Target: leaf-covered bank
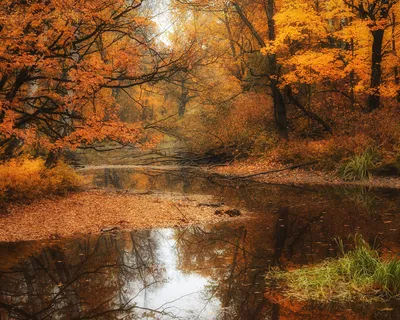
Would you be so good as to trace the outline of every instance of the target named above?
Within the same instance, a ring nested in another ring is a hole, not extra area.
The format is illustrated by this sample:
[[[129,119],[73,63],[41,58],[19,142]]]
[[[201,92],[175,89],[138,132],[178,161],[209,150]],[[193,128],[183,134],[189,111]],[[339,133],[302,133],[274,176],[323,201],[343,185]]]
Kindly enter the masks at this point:
[[[215,215],[215,208],[198,204],[210,200],[205,197],[182,197],[170,195],[140,195],[128,192],[122,193],[116,193],[105,191],[87,191],[85,192],[73,193],[66,197],[39,200],[27,205],[12,205],[7,215],[0,217],[0,241],[9,242],[48,239],[56,239],[94,233],[94,234],[111,229],[143,229],[159,227],[192,225],[201,223],[222,221],[229,219],[227,215],[219,216]],[[249,216],[244,213],[243,218]]]
[[[356,180],[346,180],[340,177],[337,171],[331,170],[326,171],[314,169],[312,164],[303,166],[301,164],[297,165],[291,165],[287,166],[282,164],[262,161],[262,160],[249,159],[245,161],[239,161],[229,165],[214,167],[208,170],[211,174],[215,173],[228,178],[239,179],[249,179],[272,184],[293,185],[351,185],[367,187],[400,189],[400,177],[387,177],[370,175],[364,179]]]

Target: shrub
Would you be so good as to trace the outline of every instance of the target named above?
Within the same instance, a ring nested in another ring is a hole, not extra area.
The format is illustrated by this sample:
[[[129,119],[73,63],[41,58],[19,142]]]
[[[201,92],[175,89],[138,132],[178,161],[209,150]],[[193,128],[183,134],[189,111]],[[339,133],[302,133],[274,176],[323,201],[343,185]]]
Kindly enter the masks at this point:
[[[202,153],[223,146],[228,147],[235,146],[236,151],[235,156],[248,155],[254,153],[260,154],[264,153],[265,149],[275,144],[274,135],[275,127],[273,123],[268,124],[268,120],[273,118],[271,103],[271,99],[267,94],[251,92],[247,92],[240,95],[228,103],[217,106],[203,106],[203,112],[191,112],[186,114],[184,118],[179,121],[179,132],[185,140],[185,144],[193,151]]]
[[[269,158],[274,162],[279,162],[286,165],[291,164],[295,164],[312,161],[318,161],[318,165],[313,166],[317,169],[328,170],[337,170],[339,163],[366,149],[373,142],[368,137],[362,134],[352,136],[335,136],[328,139],[314,141],[294,140],[277,145],[269,154]]]
[[[40,159],[35,159],[23,158],[21,159],[14,159],[0,165],[0,201],[28,200],[51,194],[60,194],[70,190],[77,189],[82,183],[80,176],[70,167],[63,162],[59,162],[54,168],[46,169],[44,160]]]

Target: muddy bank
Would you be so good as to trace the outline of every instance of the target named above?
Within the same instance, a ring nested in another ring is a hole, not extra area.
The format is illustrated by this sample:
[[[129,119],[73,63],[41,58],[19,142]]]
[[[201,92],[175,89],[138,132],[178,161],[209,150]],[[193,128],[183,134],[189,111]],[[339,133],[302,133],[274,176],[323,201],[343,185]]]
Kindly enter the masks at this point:
[[[243,211],[240,217],[230,217],[226,214],[216,215],[215,210],[227,210],[232,209],[220,204],[214,204],[212,198],[205,196],[180,196],[172,194],[137,194],[130,192],[122,192],[100,191],[96,190],[70,194],[64,197],[40,200],[28,205],[10,205],[8,214],[0,218],[0,242],[9,242],[50,239],[55,239],[120,230],[144,229],[160,227],[168,227],[192,225],[205,223],[226,221],[236,219],[244,219],[251,215]]]
[[[302,185],[347,186],[359,186],[375,188],[385,188],[400,189],[400,177],[379,177],[373,176],[369,179],[358,181],[346,181],[342,179],[334,172],[326,172],[318,171],[306,168],[287,169],[287,171],[284,166],[273,166],[256,163],[236,163],[231,165],[212,168],[207,170],[210,173],[216,173],[231,178],[236,179],[243,176],[250,176],[249,179],[272,184],[293,185],[293,186]]]

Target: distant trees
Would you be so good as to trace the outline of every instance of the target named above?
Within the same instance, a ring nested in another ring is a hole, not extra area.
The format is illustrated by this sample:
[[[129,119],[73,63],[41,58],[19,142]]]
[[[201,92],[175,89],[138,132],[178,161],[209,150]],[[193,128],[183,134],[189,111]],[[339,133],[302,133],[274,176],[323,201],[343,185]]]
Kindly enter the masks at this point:
[[[211,24],[216,22],[220,26],[209,31],[215,36],[225,40],[220,42],[220,46],[225,46],[224,64],[240,82],[245,96],[248,91],[260,93],[265,89],[265,94],[271,98],[271,103],[265,106],[266,116],[270,107],[273,111],[273,120],[277,134],[282,140],[286,140],[291,134],[295,137],[308,136],[321,137],[326,133],[340,134],[348,132],[354,133],[362,128],[353,120],[365,114],[387,107],[383,113],[379,113],[380,121],[389,121],[383,117],[391,118],[392,111],[398,106],[400,87],[398,66],[399,62],[396,45],[399,37],[397,17],[400,13],[400,6],[398,0],[339,0],[316,1],[307,0],[285,1],[278,0],[246,1],[203,1],[177,0],[178,6],[186,6],[187,10],[207,16]],[[374,136],[381,135],[378,131]],[[245,101],[242,108],[246,108]]]

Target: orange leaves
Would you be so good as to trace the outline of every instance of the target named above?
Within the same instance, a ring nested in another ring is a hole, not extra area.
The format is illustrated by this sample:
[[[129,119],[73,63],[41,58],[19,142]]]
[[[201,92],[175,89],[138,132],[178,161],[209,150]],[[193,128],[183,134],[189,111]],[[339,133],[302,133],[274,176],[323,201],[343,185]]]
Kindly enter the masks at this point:
[[[333,81],[342,83],[338,84],[343,92],[349,91],[358,95],[362,94],[367,95],[378,90],[375,86],[370,90],[371,82],[372,32],[378,30],[387,30],[392,22],[388,20],[389,14],[378,10],[366,11],[363,16],[359,11],[366,5],[361,1],[347,2],[343,0],[329,0],[317,4],[313,1],[305,0],[297,0],[284,3],[277,11],[275,18],[277,30],[276,40],[268,43],[266,47],[261,49],[261,54],[277,54],[280,64],[285,67],[281,87],[290,84],[295,86],[325,84],[329,85]],[[396,52],[392,55],[384,54],[382,65],[386,67],[383,73],[381,89],[382,97],[395,97],[399,86],[394,83],[393,73],[397,65]],[[395,46],[396,42],[400,40],[398,34],[393,29],[391,35],[385,31],[385,40],[386,46]],[[395,5],[393,9],[393,14],[400,9]]]
[[[104,139],[113,139],[126,142],[133,142],[139,139],[139,126],[130,127],[117,119],[118,106],[109,87],[119,86],[123,79],[125,86],[130,86],[135,81],[140,81],[156,61],[148,58],[152,42],[146,39],[146,29],[153,26],[149,16],[139,15],[139,2],[119,0],[80,1],[72,0],[51,0],[47,1],[9,2],[4,0],[0,5],[0,36],[3,42],[0,51],[0,104],[4,113],[0,114],[0,142],[12,137],[34,144],[33,137],[38,139],[43,147],[75,147],[84,142],[100,141]]]
[[[121,121],[115,116],[113,116],[105,122],[103,117],[93,116],[88,120],[86,121],[85,126],[77,129],[69,135],[64,138],[57,141],[52,147],[55,149],[65,147],[72,149],[75,149],[82,144],[90,145],[96,142],[109,141],[116,141],[124,144],[133,143],[137,143],[142,136],[142,131],[140,123],[134,124],[128,124]]]
[[[3,110],[4,112],[4,118],[2,124],[1,122],[0,130],[0,134],[7,138],[8,138],[13,134],[14,128],[14,123],[16,116],[16,114],[11,111],[6,109],[7,110]]]

